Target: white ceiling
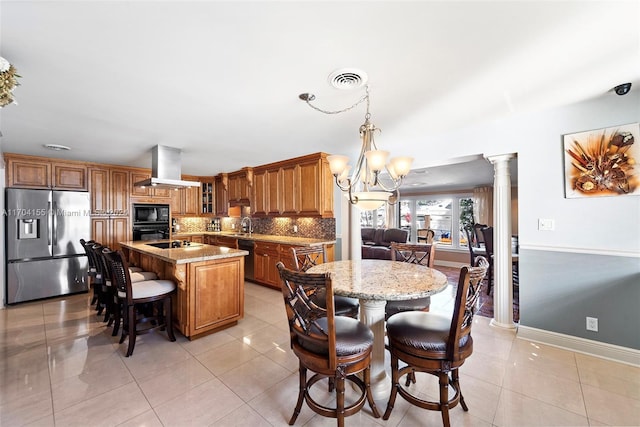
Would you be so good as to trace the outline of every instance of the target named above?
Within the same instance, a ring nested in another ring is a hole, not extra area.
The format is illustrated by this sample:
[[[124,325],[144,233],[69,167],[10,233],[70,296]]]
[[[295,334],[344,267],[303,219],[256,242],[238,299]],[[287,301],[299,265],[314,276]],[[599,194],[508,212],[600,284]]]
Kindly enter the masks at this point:
[[[433,165],[429,150],[415,150],[442,133],[519,113],[555,107],[602,96],[620,83],[634,82],[633,91],[640,87],[640,2],[636,1],[438,1],[316,1],[65,1],[0,1],[1,55],[15,65],[22,78],[14,93],[19,104],[0,109],[2,151],[143,167],[151,167],[150,150],[157,143],[183,149],[183,173],[209,175],[320,151],[346,154],[354,158],[359,150],[358,129],[364,118],[364,104],[344,114],[325,115],[313,110],[297,98],[301,92],[316,94],[316,105],[331,111],[344,108],[360,98],[364,91],[339,91],[326,84],[329,73],[341,67],[357,67],[369,73],[372,121],[383,130],[377,145],[397,155],[414,155],[416,169]],[[61,154],[43,149],[42,144],[63,144],[73,149]],[[447,159],[446,147],[441,147],[439,157]]]

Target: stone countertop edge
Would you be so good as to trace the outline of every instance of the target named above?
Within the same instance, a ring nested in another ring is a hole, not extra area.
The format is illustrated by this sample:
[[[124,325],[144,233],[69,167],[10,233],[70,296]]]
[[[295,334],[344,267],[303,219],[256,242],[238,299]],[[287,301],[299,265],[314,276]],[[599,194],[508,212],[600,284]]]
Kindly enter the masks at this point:
[[[335,244],[336,240],[317,239],[300,237],[286,236],[270,235],[256,234],[252,233],[251,235],[231,232],[226,232],[183,232],[175,233],[171,236],[176,240],[180,240],[174,236],[211,235],[209,236],[222,236],[235,238],[244,240],[248,240],[266,242],[288,244],[307,245],[309,246],[323,244]]]
[[[248,251],[229,248],[225,247],[202,244],[197,246],[178,248],[163,249],[157,248],[147,245],[147,243],[156,243],[161,241],[152,240],[153,241],[135,241],[119,242],[122,247],[148,255],[175,264],[183,264],[236,257],[249,255]],[[170,240],[163,240],[168,242]]]

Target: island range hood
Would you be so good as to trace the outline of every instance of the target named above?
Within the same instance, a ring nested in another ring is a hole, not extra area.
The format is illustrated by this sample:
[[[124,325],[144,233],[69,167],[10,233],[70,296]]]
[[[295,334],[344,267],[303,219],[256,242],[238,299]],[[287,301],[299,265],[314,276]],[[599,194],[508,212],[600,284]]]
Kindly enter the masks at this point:
[[[176,189],[192,187],[199,187],[201,183],[192,181],[186,181],[181,179],[181,150],[166,146],[156,145],[152,150],[152,177],[141,181],[135,182],[133,186],[140,187],[151,187],[163,189]]]

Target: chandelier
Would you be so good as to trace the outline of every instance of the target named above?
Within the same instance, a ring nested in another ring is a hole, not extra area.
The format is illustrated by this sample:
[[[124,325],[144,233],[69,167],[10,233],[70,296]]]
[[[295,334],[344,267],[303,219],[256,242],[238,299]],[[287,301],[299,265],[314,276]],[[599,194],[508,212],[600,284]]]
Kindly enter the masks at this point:
[[[349,176],[351,169],[348,157],[343,155],[333,155],[327,156],[331,172],[335,178],[337,186],[345,193],[351,203],[362,210],[375,210],[387,203],[394,204],[399,198],[399,188],[403,179],[409,172],[413,161],[413,157],[393,157],[387,164],[388,151],[378,150],[374,138],[375,131],[380,131],[370,120],[370,101],[369,86],[365,84],[365,95],[350,107],[337,111],[325,111],[311,104],[315,98],[314,94],[305,93],[298,96],[312,108],[326,114],[336,114],[351,110],[362,102],[366,102],[366,109],[365,120],[359,129],[362,145],[355,169]],[[383,170],[387,174],[382,174]]]
[[[4,58],[0,57],[0,109],[12,103],[16,103],[13,94],[14,88],[19,85],[17,78],[22,77],[16,73],[15,67]]]

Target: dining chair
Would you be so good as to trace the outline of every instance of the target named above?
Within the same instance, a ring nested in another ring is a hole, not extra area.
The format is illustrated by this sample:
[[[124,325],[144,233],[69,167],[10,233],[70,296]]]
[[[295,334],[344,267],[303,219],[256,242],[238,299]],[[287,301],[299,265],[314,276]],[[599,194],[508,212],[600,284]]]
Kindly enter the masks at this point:
[[[281,285],[290,333],[290,345],[299,362],[299,394],[293,414],[288,425],[294,425],[304,402],[316,413],[326,417],[336,418],[338,427],[344,427],[345,418],[359,412],[367,402],[376,418],[380,417],[370,389],[370,365],[374,336],[370,328],[357,320],[346,316],[335,316],[332,281],[328,273],[315,274],[287,269],[281,261],[277,265],[281,281]],[[332,378],[335,384],[335,406],[328,406],[317,401],[312,390],[313,385],[326,378]],[[353,384],[360,393],[356,399],[345,402],[345,382]],[[313,294],[325,294],[324,308],[320,306],[309,297]],[[307,371],[312,371],[313,375],[307,379]],[[362,373],[362,378],[356,374]]]
[[[423,265],[428,267],[433,268],[435,256],[436,245],[432,244],[420,244],[400,243],[392,242],[391,247],[391,261],[404,262]],[[415,310],[428,311],[430,304],[430,297],[420,298],[407,300],[393,301],[387,301],[385,308],[385,320],[397,313]]]
[[[493,227],[485,227],[480,230],[484,239],[486,254],[486,258],[489,263],[489,267],[487,275],[487,294],[490,294],[492,287],[493,283],[494,257],[494,250]]]
[[[111,251],[108,247],[102,246],[96,251],[98,262],[106,291],[106,298],[107,312],[105,315],[105,321],[107,321],[107,326],[113,326],[112,336],[117,336],[122,318],[122,302],[118,295],[117,288],[113,283],[109,262],[105,255],[106,253]],[[154,272],[142,271],[141,267],[134,270],[129,268],[130,277],[132,284],[147,280],[154,280],[158,278]]]
[[[96,244],[94,240],[85,241],[84,239],[79,239],[80,243],[84,250],[88,260],[88,268],[87,272],[90,283],[89,285],[93,292],[92,299],[90,305],[96,304],[98,300],[98,294],[96,290],[96,279],[97,271],[95,263],[96,263],[94,256],[91,250],[88,245]]]
[[[388,420],[394,407],[398,394],[409,403],[425,409],[441,411],[444,427],[450,427],[449,410],[460,404],[465,411],[469,411],[461,392],[458,369],[473,352],[473,340],[471,336],[472,321],[477,308],[482,279],[487,271],[488,263],[484,257],[478,257],[478,267],[463,267],[460,272],[457,288],[453,316],[423,312],[405,312],[394,315],[387,321],[387,334],[391,356],[392,389],[383,419]],[[416,372],[423,372],[439,377],[439,401],[425,400],[424,395],[414,395],[411,390],[400,385],[400,377],[412,375]],[[403,361],[403,367],[399,368],[399,361]],[[449,387],[454,390],[450,393]]]
[[[473,232],[475,239],[476,247],[480,247],[484,246],[484,237],[482,234],[481,230],[489,225],[485,224],[475,223],[473,225]]]
[[[135,286],[132,286],[131,277],[126,259],[121,251],[112,251],[107,249],[103,252],[109,265],[112,280],[117,290],[117,296],[122,306],[123,320],[122,334],[119,343],[122,344],[128,336],[129,339],[126,358],[133,354],[137,335],[144,334],[159,329],[166,330],[169,340],[173,342],[177,340],[173,331],[171,306],[172,302],[172,296],[176,291],[176,284],[169,280],[147,280],[136,282]]]
[[[464,228],[465,233],[467,238],[467,245],[470,255],[470,266],[475,264],[476,257],[480,255],[476,252],[480,249],[480,247],[476,239],[475,234],[472,229]],[[482,250],[483,255],[485,250]]]
[[[417,239],[418,243],[421,243],[432,244],[435,236],[435,234],[434,230],[430,229],[418,229],[417,232]]]
[[[315,246],[293,247],[291,249],[296,270],[305,272],[310,268],[318,264],[326,262],[327,258],[326,250],[324,245],[317,245]],[[359,311],[359,303],[357,299],[339,296],[334,296],[335,315],[351,317],[357,319]],[[317,305],[324,306],[325,295],[314,295],[313,298]]]

